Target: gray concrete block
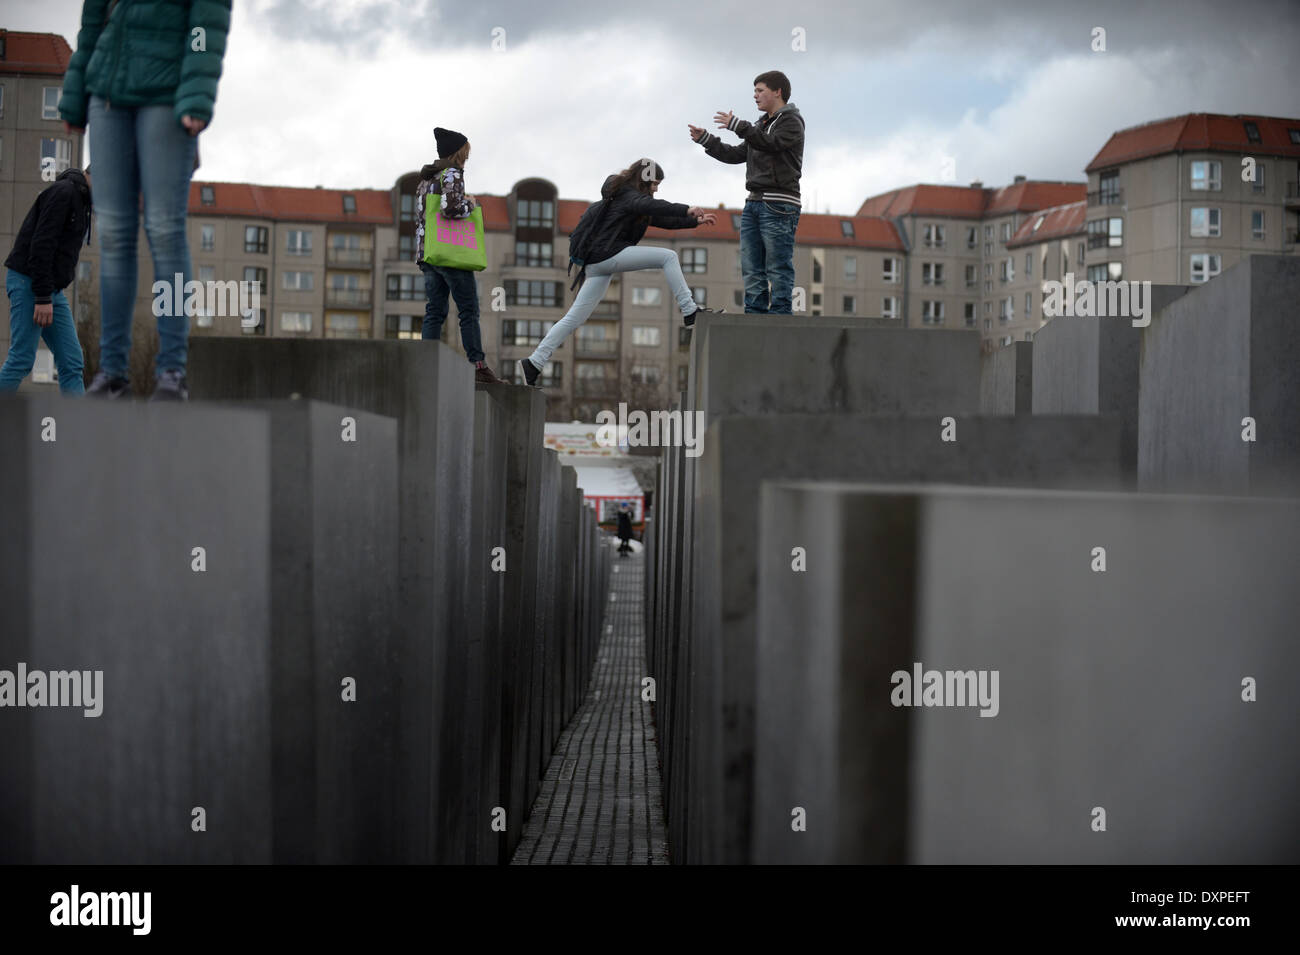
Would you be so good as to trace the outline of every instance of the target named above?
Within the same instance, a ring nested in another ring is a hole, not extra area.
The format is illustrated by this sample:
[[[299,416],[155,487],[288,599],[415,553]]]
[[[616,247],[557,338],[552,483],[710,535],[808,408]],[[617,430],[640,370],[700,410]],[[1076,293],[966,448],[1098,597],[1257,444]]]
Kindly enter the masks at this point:
[[[1139,364],[1144,328],[1133,326],[1131,318],[1061,317],[1052,319],[1033,336],[1032,410],[1034,414],[1108,414],[1118,416],[1123,423],[1124,467],[1130,487],[1137,485]],[[1187,292],[1190,286],[1151,285],[1151,319]]]
[[[1300,339],[1300,261],[1293,256],[1252,255],[1156,314],[1145,333],[1141,357],[1138,468],[1143,490],[1300,496]],[[1243,418],[1255,420],[1256,441],[1242,441]]]
[[[1015,415],[1032,413],[1032,367],[1033,347],[1031,342],[1014,342],[1009,346],[1003,347],[981,357],[980,402],[980,413],[986,415]]]
[[[84,706],[0,709],[0,854],[4,861],[67,864],[146,863],[266,863],[272,860],[272,427],[266,412],[131,403],[114,405],[35,394],[0,402],[0,441],[5,449],[0,484],[6,509],[0,543],[0,669],[102,671],[99,717],[86,717]],[[207,832],[191,830],[193,808],[205,809]],[[195,571],[195,547],[204,547],[206,570]]]
[[[693,782],[708,807],[703,818],[715,821],[702,828],[711,861],[742,862],[747,858],[753,783],[754,658],[758,626],[757,551],[758,490],[762,480],[790,478],[952,483],[1050,488],[1118,489],[1121,485],[1119,421],[1099,416],[955,418],[953,442],[942,441],[943,426],[937,417],[773,415],[719,419],[706,433],[695,499],[695,563],[690,585],[694,603],[695,667],[702,682],[692,704],[695,711],[689,739],[706,739],[718,748]]]
[[[1300,562],[1300,507],[1293,501],[964,489],[782,483],[765,485],[761,496],[755,861],[1041,864],[1294,864],[1300,856],[1300,764],[1282,755],[1295,751],[1300,710],[1293,693],[1268,691],[1270,674],[1291,674],[1300,663],[1294,569]],[[917,662],[926,670],[998,673],[997,706],[938,706],[896,707],[894,672],[910,673]],[[791,572],[790,550],[807,546],[807,572]],[[792,807],[807,810],[807,832],[791,831]],[[1243,701],[1244,679],[1258,680],[1255,701]],[[1106,572],[1092,571],[1098,546],[1106,548]],[[1094,831],[1098,808],[1105,809],[1105,831]],[[994,577],[972,572],[976,567],[997,568]]]
[[[442,801],[454,791],[441,789],[441,715],[449,693],[460,693],[465,688],[443,684],[453,634],[465,633],[471,625],[457,573],[470,549],[469,512],[473,438],[473,384],[471,367],[446,346],[383,341],[197,338],[190,343],[189,383],[192,399],[283,399],[295,394],[396,418],[399,433],[400,605],[403,611],[396,642],[398,665],[403,676],[400,752],[403,763],[402,843],[411,862],[459,861],[453,850],[443,857],[436,843],[441,821],[451,815]]]

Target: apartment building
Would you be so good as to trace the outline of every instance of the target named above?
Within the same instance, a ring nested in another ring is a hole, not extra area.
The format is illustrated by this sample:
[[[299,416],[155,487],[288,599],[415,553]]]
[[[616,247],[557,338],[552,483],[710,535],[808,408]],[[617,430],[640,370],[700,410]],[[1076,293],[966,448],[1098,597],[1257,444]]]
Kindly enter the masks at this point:
[[[63,37],[55,34],[0,30],[0,261],[6,256],[34,200],[56,175],[70,166],[80,165],[83,135],[66,132],[56,110],[62,89],[62,76],[73,51]],[[7,350],[9,338],[8,297],[0,295],[0,346]],[[34,377],[49,382],[53,368],[50,353],[43,348]]]
[[[865,199],[858,213],[892,221],[903,240],[900,319],[905,327],[922,329],[949,328],[979,329],[984,349],[990,350],[1008,339],[1016,309],[1007,304],[1018,281],[1017,256],[1010,247],[1013,237],[1042,210],[1085,199],[1086,183],[1031,180],[1018,174],[1011,185],[993,189],[976,180],[968,186],[917,184]]]
[[[1300,120],[1260,116],[1193,113],[1143,124],[1115,132],[1085,168],[1088,175],[1087,268],[1088,278],[1120,278],[1169,284],[1203,283],[1252,253],[1295,254],[1300,246]],[[1253,181],[1246,177],[1246,169],[1253,163]]]
[[[1005,246],[1012,261],[1015,276],[999,291],[1003,294],[994,302],[987,303],[994,314],[983,317],[985,334],[993,334],[996,347],[1008,345],[1015,341],[1032,341],[1033,335],[1047,320],[1043,313],[1042,283],[1046,281],[1063,281],[1066,274],[1071,272],[1079,282],[1084,279],[1087,228],[1086,223],[1087,200],[1047,208],[1027,217]]]

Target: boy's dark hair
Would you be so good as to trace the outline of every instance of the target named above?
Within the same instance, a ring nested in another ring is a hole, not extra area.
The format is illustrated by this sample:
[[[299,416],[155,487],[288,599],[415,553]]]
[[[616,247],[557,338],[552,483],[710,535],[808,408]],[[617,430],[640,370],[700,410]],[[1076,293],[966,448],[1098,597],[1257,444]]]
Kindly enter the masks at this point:
[[[759,74],[753,81],[755,85],[762,83],[770,89],[775,91],[779,90],[783,101],[788,102],[790,98],[791,90],[789,78],[782,72],[773,70]]]

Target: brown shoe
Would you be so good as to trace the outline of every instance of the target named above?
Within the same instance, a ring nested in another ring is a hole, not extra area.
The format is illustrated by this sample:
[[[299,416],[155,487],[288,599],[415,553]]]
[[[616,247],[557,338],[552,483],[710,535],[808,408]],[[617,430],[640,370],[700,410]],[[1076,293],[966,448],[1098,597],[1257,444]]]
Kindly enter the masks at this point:
[[[496,376],[489,366],[485,365],[475,369],[475,382],[489,384],[505,384],[505,382]]]

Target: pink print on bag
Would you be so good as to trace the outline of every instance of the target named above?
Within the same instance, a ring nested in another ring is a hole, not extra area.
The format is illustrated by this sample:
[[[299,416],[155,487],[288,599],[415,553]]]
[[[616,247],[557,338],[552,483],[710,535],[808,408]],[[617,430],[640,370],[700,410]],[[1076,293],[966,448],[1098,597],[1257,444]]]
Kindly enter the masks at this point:
[[[470,250],[477,250],[477,243],[473,219],[452,219],[444,218],[439,210],[435,214],[436,242],[460,246]]]

